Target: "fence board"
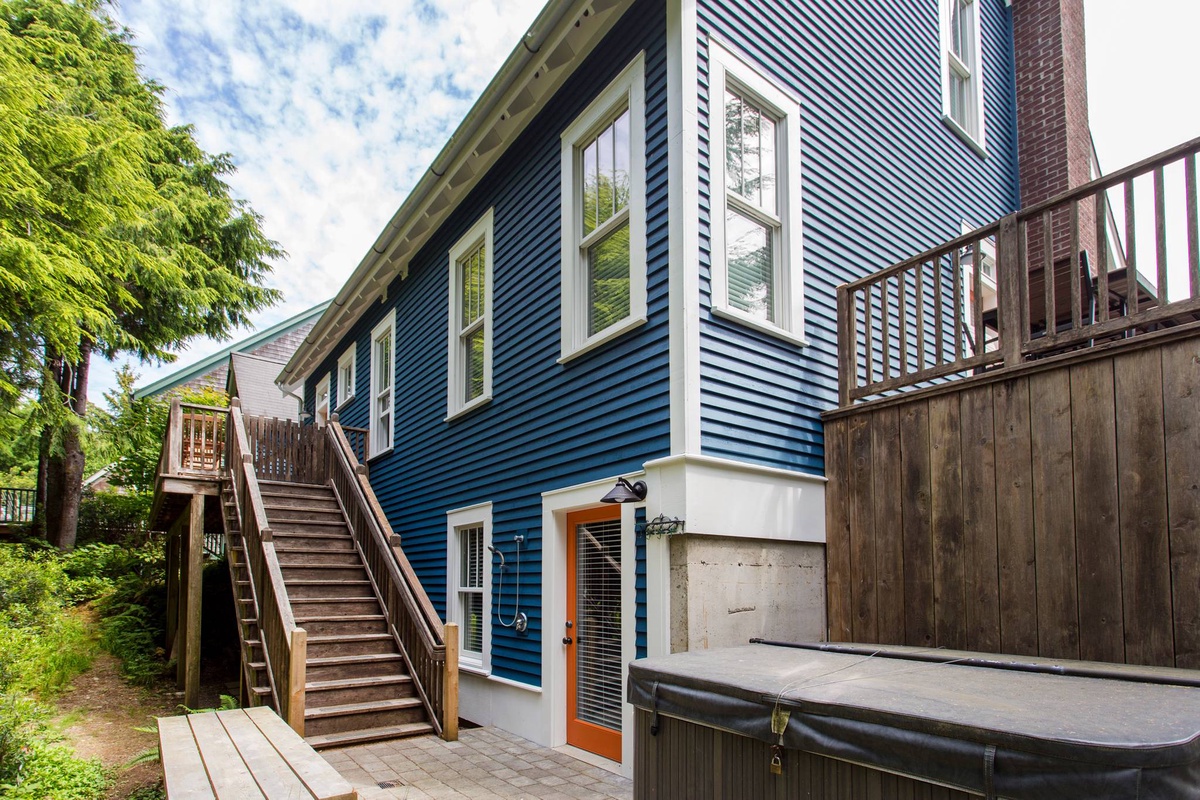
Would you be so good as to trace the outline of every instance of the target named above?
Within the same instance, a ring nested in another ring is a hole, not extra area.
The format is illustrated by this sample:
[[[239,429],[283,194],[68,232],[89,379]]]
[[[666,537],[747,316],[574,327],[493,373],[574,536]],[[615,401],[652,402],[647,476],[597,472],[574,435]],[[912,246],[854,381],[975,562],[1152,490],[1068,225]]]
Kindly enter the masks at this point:
[[[1080,641],[1080,657],[1090,660],[1122,662],[1124,657],[1120,529],[1117,484],[1117,458],[1116,417],[1112,362],[1104,360],[1074,366],[1070,369],[1073,439],[1074,500],[1076,516],[1080,628],[1089,632]]]
[[[873,468],[875,484],[874,495],[876,545],[876,586],[878,609],[878,636],[891,641],[904,641],[905,629],[903,594],[904,573],[902,528],[894,524],[901,516],[900,446],[898,409],[882,409],[873,415],[872,434]]]
[[[1072,455],[1070,389],[1069,375],[1065,370],[1032,375],[1029,382],[1035,539],[1039,633],[1039,653],[1057,658],[1079,658],[1074,500],[1072,485]]]
[[[903,457],[902,480],[902,516],[905,601],[905,645],[933,647],[935,642],[933,562],[930,499],[931,488],[928,404],[921,402],[907,404],[900,411],[901,452]]]
[[[1154,349],[1121,355],[1113,361],[1117,413],[1122,421],[1117,430],[1117,439],[1122,561],[1125,577],[1123,585],[1127,657],[1136,663],[1167,665],[1173,663],[1170,552],[1167,530],[1167,507],[1162,365],[1160,350]]]
[[[1200,427],[1197,423],[1197,405],[1200,400],[1200,341],[1190,340],[1166,346],[1162,351],[1163,394],[1168,520],[1172,572],[1175,666],[1200,670],[1200,527]]]
[[[826,489],[827,583],[829,640],[834,641],[852,641],[851,602],[848,496],[849,477],[847,443],[847,423],[840,421],[825,426],[825,451],[827,475],[830,479]]]
[[[849,422],[849,438],[852,482],[861,489],[855,492],[850,501],[850,558],[853,578],[852,585],[852,636],[855,641],[878,641],[874,508],[871,415],[864,415]]]
[[[996,652],[1000,646],[1000,622],[996,512],[995,442],[992,391],[991,386],[982,386],[963,393],[960,397],[962,460],[963,528],[963,548],[966,577],[966,646],[973,651]]]
[[[933,539],[934,597],[935,636],[937,646],[962,649],[966,646],[965,601],[965,572],[963,560],[963,544],[960,421],[957,395],[944,395],[930,400],[929,405],[931,465],[931,516]]]

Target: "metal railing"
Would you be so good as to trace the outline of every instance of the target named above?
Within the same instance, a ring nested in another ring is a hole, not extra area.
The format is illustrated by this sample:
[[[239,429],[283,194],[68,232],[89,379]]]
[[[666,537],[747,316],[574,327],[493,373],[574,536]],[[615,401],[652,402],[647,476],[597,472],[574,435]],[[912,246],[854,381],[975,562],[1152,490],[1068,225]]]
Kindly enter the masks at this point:
[[[304,736],[307,632],[296,624],[282,575],[259,487],[254,456],[239,403],[235,399],[230,407],[227,443],[230,482],[240,515],[240,525],[248,571],[258,607],[258,627],[274,705],[281,717],[300,735]]]
[[[838,288],[839,404],[844,407],[862,399],[999,366],[1012,367],[1031,359],[1200,320],[1200,219],[1196,167],[1200,138],[1016,213],[917,256]],[[1151,197],[1152,214],[1139,218],[1138,195]],[[993,275],[984,275],[988,248],[995,251]],[[1172,261],[1186,277],[1172,286]],[[1153,282],[1138,271],[1139,263],[1152,265]]]
[[[6,487],[0,489],[0,524],[22,524],[32,522],[35,516],[36,498],[36,490],[28,488],[16,488]]]
[[[334,414],[321,435],[328,453],[323,462],[329,467],[327,478],[337,497],[382,606],[389,628],[409,667],[416,690],[426,707],[431,722],[437,733],[447,739],[456,739],[458,726],[457,625],[443,624],[399,544],[401,540],[393,532],[367,480],[366,469],[356,458],[354,449]]]

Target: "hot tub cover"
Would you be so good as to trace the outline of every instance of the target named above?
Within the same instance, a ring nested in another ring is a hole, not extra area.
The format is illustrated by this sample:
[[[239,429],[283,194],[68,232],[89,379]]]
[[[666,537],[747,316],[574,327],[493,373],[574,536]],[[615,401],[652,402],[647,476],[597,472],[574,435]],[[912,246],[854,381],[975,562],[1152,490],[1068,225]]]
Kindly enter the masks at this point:
[[[856,653],[823,651],[816,645],[790,647],[754,644],[742,647],[684,653],[632,662],[628,686],[629,701],[638,708],[747,736],[992,797],[1020,800],[1095,800],[1134,798],[1141,800],[1196,800],[1200,793],[1200,672],[1110,665],[936,650],[937,661],[926,661],[932,651],[858,644]],[[781,735],[772,732],[772,714],[790,712]],[[1109,677],[1083,677],[1088,672]]]

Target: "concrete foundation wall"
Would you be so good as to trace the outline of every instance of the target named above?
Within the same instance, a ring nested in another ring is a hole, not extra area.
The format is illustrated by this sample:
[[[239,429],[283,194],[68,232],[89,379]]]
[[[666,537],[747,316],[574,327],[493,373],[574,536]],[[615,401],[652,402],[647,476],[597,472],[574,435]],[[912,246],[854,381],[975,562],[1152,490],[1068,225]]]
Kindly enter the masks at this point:
[[[739,645],[754,637],[786,641],[825,640],[825,549],[823,544],[688,534],[670,538],[671,625],[671,652]]]

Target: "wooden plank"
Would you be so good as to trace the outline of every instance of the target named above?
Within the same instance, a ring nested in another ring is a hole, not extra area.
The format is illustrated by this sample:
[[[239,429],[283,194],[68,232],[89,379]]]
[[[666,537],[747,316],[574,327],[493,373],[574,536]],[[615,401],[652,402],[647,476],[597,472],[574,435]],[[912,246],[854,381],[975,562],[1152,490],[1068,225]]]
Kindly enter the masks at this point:
[[[202,759],[186,717],[163,717],[157,720],[161,761],[164,773],[164,782],[169,800],[208,800],[215,797]]]
[[[899,342],[899,364],[898,375],[905,375],[908,371],[908,333],[907,309],[908,289],[907,272],[900,272],[897,276],[898,320]]]
[[[1165,345],[1162,350],[1163,394],[1167,494],[1173,597],[1175,667],[1200,670],[1200,579],[1200,491],[1200,426],[1197,419],[1197,404],[1200,400],[1200,338]]]
[[[217,712],[215,715],[252,775],[260,790],[269,800],[300,800],[304,798],[311,798],[311,794],[295,774],[290,766],[248,717],[244,709]]]
[[[960,429],[962,446],[963,547],[966,582],[966,645],[968,649],[984,652],[999,652],[1001,647],[996,502],[995,443],[992,391],[990,385],[963,392],[960,399]]]
[[[928,403],[917,401],[898,408],[903,466],[901,477],[902,491],[902,516],[905,644],[922,647],[933,647],[935,640],[933,559],[931,528],[929,424]]]
[[[1109,320],[1109,291],[1108,274],[1110,269],[1108,253],[1108,215],[1107,194],[1099,191],[1094,197],[1096,272],[1097,286],[1096,290],[1097,306],[1097,320],[1103,322]]]
[[[1200,297],[1200,196],[1198,192],[1196,168],[1196,156],[1193,152],[1185,158],[1185,180],[1188,251],[1189,297]]]
[[[985,337],[983,325],[982,293],[982,273],[981,264],[982,260],[981,241],[977,240],[972,243],[973,253],[972,284],[972,324],[974,332],[974,353],[982,353],[985,349]]]
[[[825,424],[826,494],[826,576],[828,637],[830,641],[851,642],[852,638],[851,566],[849,532],[849,477],[847,420],[837,420]]]
[[[442,738],[447,741],[457,741],[459,730],[459,675],[458,671],[459,655],[459,629],[457,623],[447,622],[444,627],[445,657],[443,664],[444,673],[443,688],[443,703]]]
[[[1039,655],[1054,658],[1079,658],[1078,609],[1071,429],[1070,383],[1067,370],[1032,375],[1029,380],[1032,451],[1033,502],[1037,588]]]
[[[1018,378],[993,384],[995,451],[996,455],[998,559],[1001,626],[1001,652],[1018,655],[1036,655],[1038,646],[1037,636],[1036,569],[1031,464],[1030,412],[1028,378]]]
[[[1070,234],[1069,281],[1071,308],[1071,326],[1073,330],[1079,329],[1082,324],[1081,269],[1079,204],[1077,200],[1073,200],[1070,204],[1069,225]]]
[[[254,800],[264,798],[253,776],[224,729],[215,712],[187,715],[187,719],[209,776],[214,793],[218,798],[237,798],[241,800]]]
[[[355,800],[354,788],[290,728],[268,707],[263,706],[244,711],[289,765],[316,800]]]
[[[1127,275],[1137,276],[1137,255],[1134,186],[1133,179],[1129,178],[1123,185],[1125,208],[1125,259]],[[1126,314],[1136,314],[1138,310],[1139,299],[1136,282],[1132,280],[1126,280]]]
[[[865,370],[866,374],[865,382],[869,384],[875,382],[874,371],[874,341],[873,318],[873,286],[865,286],[863,291],[864,309]]]
[[[872,459],[874,479],[873,495],[874,499],[876,548],[875,563],[878,624],[878,642],[885,644],[905,644],[903,539],[901,485],[901,459],[898,409],[885,409],[873,415],[872,436]]]
[[[964,359],[963,334],[964,319],[963,314],[963,297],[961,255],[959,249],[955,248],[951,255],[953,290],[954,360]]]
[[[1165,191],[1164,170],[1163,166],[1158,166],[1153,170],[1154,182],[1155,210],[1155,234],[1157,275],[1156,290],[1159,306],[1165,305],[1168,301],[1168,263],[1165,198]]]
[[[1057,335],[1057,326],[1056,321],[1057,309],[1055,293],[1056,289],[1053,242],[1053,214],[1052,210],[1045,210],[1042,220],[1043,244],[1043,256],[1044,312],[1043,316],[1046,338],[1051,340]]]
[[[891,322],[893,317],[890,299],[890,279],[886,278],[880,282],[880,320],[881,330],[880,337],[882,378],[885,382],[891,378]]]
[[[963,537],[961,451],[959,399],[955,394],[934,399],[929,404],[931,487],[931,521],[933,540],[935,646],[961,649],[966,646],[965,577],[963,558]]]
[[[166,616],[165,649],[168,654],[172,651],[179,622],[180,553],[181,549],[180,538],[176,535],[169,535],[167,541],[166,590]]]
[[[917,356],[915,364],[915,372],[924,369],[926,358],[925,313],[925,264],[923,262],[917,265],[915,279],[915,319]]]
[[[1117,441],[1126,660],[1132,664],[1171,665],[1174,661],[1171,597],[1171,558],[1167,525],[1167,498],[1162,366],[1160,351],[1156,349],[1120,355],[1113,360],[1117,419]]]
[[[871,423],[872,415],[868,413],[851,419],[849,425],[850,467],[850,551],[852,582],[852,641],[872,643],[877,642],[878,628],[874,515],[872,443]]]
[[[1071,386],[1074,492],[1079,589],[1080,654],[1083,659],[1119,663],[1125,661],[1121,583],[1121,548],[1117,481],[1116,422],[1112,362],[1107,359],[1073,366],[1069,369]]]
[[[933,366],[939,366],[945,361],[944,344],[944,330],[945,326],[944,315],[943,288],[942,284],[943,278],[943,268],[941,258],[935,258],[933,262],[934,286],[934,312],[933,316],[936,354]]]
[[[1028,334],[1028,294],[1024,287],[1027,270],[1021,246],[1026,231],[1017,222],[1015,213],[1002,219],[997,244],[997,265],[998,323],[1000,342],[999,349],[1003,355],[1005,366],[1016,367],[1021,361],[1021,347]]]

